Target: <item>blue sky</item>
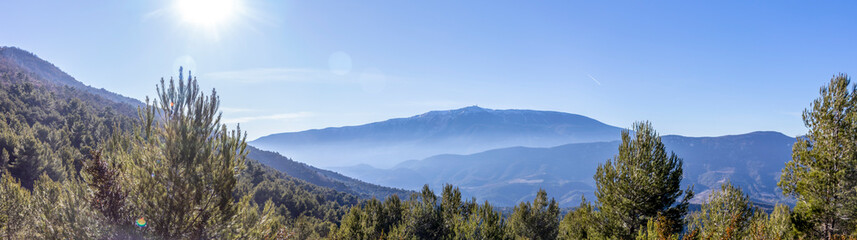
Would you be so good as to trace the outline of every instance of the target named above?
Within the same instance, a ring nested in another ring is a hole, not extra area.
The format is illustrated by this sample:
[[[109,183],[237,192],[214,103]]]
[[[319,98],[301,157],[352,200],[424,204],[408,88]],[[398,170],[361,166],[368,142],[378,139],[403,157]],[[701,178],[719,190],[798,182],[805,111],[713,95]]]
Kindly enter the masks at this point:
[[[615,126],[629,127],[633,121],[650,120],[661,133],[694,136],[715,136],[770,129],[794,136],[806,132],[799,115],[818,94],[818,88],[838,72],[857,74],[857,6],[854,2],[758,1],[475,1],[265,1],[235,0],[237,8],[216,24],[200,24],[187,20],[188,11],[175,8],[176,1],[16,1],[4,3],[0,21],[0,45],[20,47],[48,60],[86,84],[140,99],[155,94],[155,83],[161,78],[177,75],[177,65],[189,66],[205,89],[216,88],[221,97],[224,117],[228,123],[240,123],[251,139],[273,133],[336,126],[354,125],[419,114],[428,111],[477,105],[485,108],[554,110],[585,115]]]

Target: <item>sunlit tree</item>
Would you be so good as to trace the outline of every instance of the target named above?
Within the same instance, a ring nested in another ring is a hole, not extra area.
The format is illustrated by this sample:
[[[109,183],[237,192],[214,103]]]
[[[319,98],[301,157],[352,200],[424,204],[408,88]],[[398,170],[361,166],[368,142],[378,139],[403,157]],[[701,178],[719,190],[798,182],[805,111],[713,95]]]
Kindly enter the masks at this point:
[[[832,78],[828,85],[822,86],[819,92],[820,97],[813,101],[810,109],[806,109],[803,114],[804,123],[809,130],[807,134],[798,138],[793,147],[792,160],[786,164],[779,182],[784,194],[796,197],[797,201],[794,211],[811,226],[805,226],[816,237],[831,239],[837,235],[848,234],[854,228],[857,217],[857,196],[855,192],[857,185],[857,96],[848,76],[843,73]]]
[[[185,82],[180,71],[178,83],[172,79],[167,83],[162,79],[157,89],[158,99],[150,103],[140,112],[140,124],[129,141],[115,143],[111,157],[121,162],[124,167],[125,186],[129,192],[128,199],[134,208],[133,219],[142,218],[147,222],[145,229],[157,236],[168,239],[185,238],[199,239],[204,238],[219,238],[231,231],[233,218],[239,210],[233,195],[236,179],[245,163],[246,149],[245,136],[238,130],[229,131],[225,125],[220,123],[219,98],[214,90],[207,96],[200,92],[197,81],[189,75]]]

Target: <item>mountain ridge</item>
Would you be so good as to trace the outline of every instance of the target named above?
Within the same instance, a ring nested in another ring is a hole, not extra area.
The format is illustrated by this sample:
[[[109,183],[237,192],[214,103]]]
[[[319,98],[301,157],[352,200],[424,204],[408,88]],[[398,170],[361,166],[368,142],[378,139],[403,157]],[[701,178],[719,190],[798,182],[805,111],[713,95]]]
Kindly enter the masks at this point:
[[[254,146],[264,149],[280,152],[316,166],[324,167],[350,165],[361,163],[383,166],[391,166],[402,160],[419,159],[442,153],[467,154],[498,148],[516,146],[546,147],[576,142],[592,142],[617,140],[622,128],[611,126],[591,118],[575,114],[552,111],[524,110],[517,109],[505,110],[488,109],[472,106],[453,110],[433,111],[405,118],[396,118],[361,125],[307,130],[298,132],[281,133],[264,136],[250,142]]]
[[[564,206],[575,206],[580,201],[580,195],[587,195],[593,200],[594,185],[593,176],[598,165],[615,156],[618,151],[619,141],[589,143],[575,143],[546,148],[513,147],[490,150],[469,155],[443,154],[419,160],[403,162],[388,169],[370,169],[365,166],[334,168],[339,172],[368,182],[407,189],[416,189],[426,182],[435,189],[446,182],[460,187],[465,195],[476,197],[479,201],[487,200],[500,206],[512,206],[522,199],[533,198],[532,193],[543,187]],[[790,159],[791,147],[795,139],[778,132],[768,131],[759,131],[742,134],[713,137],[688,137],[669,135],[661,137],[668,151],[674,152],[684,160],[684,186],[694,185],[698,195],[695,199],[697,203],[712,190],[728,179],[738,186],[742,186],[755,202],[770,204],[780,202],[789,203],[793,200],[783,196],[776,184],[782,168]]]

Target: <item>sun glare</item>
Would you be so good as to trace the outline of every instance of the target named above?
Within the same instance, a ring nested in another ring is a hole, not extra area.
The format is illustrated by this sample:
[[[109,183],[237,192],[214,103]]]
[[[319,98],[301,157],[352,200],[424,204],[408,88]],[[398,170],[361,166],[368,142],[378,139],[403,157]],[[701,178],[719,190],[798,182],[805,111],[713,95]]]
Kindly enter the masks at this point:
[[[224,23],[233,18],[240,7],[238,0],[176,0],[175,5],[176,9],[183,20],[188,23],[200,26],[211,28]]]

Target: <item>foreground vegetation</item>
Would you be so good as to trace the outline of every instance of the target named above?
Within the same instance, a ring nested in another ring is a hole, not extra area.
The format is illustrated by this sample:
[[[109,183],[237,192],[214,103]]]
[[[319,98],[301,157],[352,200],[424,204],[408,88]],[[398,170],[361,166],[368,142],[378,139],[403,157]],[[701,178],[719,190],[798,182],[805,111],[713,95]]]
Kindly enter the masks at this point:
[[[218,94],[203,94],[192,76],[159,82],[156,99],[141,108],[136,119],[97,103],[98,99],[82,93],[32,84],[28,75],[6,69],[0,76],[0,164],[0,237],[7,239],[37,238],[42,239],[432,239],[842,239],[857,237],[857,122],[857,90],[846,75],[836,75],[802,116],[810,131],[793,146],[793,158],[785,167],[779,184],[785,193],[798,199],[795,208],[779,204],[769,214],[754,206],[742,189],[727,182],[709,196],[698,211],[688,212],[689,200],[695,196],[692,188],[682,189],[683,159],[666,151],[660,137],[649,122],[635,123],[632,130],[623,132],[618,155],[599,166],[594,177],[596,184],[595,201],[582,200],[580,206],[561,217],[558,203],[539,190],[534,201],[520,203],[507,218],[487,202],[463,199],[459,188],[446,184],[439,197],[426,185],[420,193],[361,201],[355,196],[307,184],[248,159],[244,134],[238,129],[230,130],[220,122]]]

